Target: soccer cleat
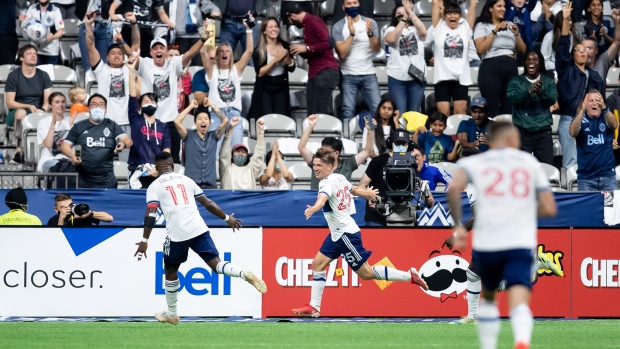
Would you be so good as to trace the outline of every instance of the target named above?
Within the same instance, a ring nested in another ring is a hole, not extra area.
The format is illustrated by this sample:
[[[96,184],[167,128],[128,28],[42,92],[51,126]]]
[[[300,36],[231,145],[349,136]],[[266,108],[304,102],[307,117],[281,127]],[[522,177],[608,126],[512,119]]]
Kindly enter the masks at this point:
[[[476,319],[465,316],[466,317],[463,317],[458,320],[452,321],[451,324],[463,325],[470,324],[475,324],[477,323]]]
[[[252,285],[254,287],[261,293],[263,293],[263,294],[267,292],[267,288],[265,282],[261,279],[256,276],[250,271],[246,271],[245,273],[245,277],[246,281]]]
[[[299,316],[316,318],[320,317],[320,311],[316,309],[309,304],[305,306],[300,308],[292,309],[293,313]]]
[[[542,268],[550,270],[556,275],[562,277],[564,276],[563,272],[558,265],[553,262],[547,255],[543,253],[544,254],[539,254],[537,255],[539,264]]]
[[[411,276],[411,283],[419,285],[423,290],[427,291],[428,289],[427,283],[422,279],[415,268],[410,268],[409,272]]]
[[[169,323],[173,325],[177,325],[178,324],[180,320],[178,316],[172,317],[165,311],[161,311],[163,312],[159,312],[154,315],[156,319],[160,322],[162,322]]]

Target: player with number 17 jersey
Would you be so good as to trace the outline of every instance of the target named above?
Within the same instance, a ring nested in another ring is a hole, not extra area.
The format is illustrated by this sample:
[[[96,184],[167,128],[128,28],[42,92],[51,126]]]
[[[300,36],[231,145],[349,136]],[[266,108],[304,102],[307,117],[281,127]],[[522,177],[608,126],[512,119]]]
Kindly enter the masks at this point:
[[[208,231],[208,227],[199,213],[195,198],[204,196],[203,190],[190,178],[170,171],[169,173],[163,174],[148,187],[147,192],[147,204],[156,203],[158,204],[166,220],[166,227],[168,236],[171,241],[185,241],[202,234]]]

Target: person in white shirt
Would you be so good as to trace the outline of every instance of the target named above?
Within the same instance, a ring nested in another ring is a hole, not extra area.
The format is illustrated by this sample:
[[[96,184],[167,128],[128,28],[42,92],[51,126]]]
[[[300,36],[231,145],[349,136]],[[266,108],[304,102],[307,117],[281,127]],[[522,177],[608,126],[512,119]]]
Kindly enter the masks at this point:
[[[360,0],[345,0],[343,6],[347,16],[333,25],[332,33],[335,43],[335,49],[340,61],[340,69],[343,75],[342,82],[342,119],[349,119],[356,116],[356,101],[357,95],[360,91],[370,111],[375,111],[380,101],[380,92],[373,62],[373,54],[379,52],[381,44],[377,23],[372,19],[360,15]]]
[[[40,21],[48,30],[47,37],[43,43],[30,42],[38,47],[38,61],[37,65],[41,65],[48,64],[57,65],[59,62],[60,45],[59,40],[64,34],[64,24],[62,15],[60,10],[57,6],[50,4],[50,0],[41,0],[38,4],[34,4],[29,7],[25,15],[20,15],[19,18],[22,23],[22,27],[26,26],[31,21]]]
[[[388,88],[389,93],[396,103],[396,109],[403,113],[410,111],[420,112],[424,96],[426,65],[424,58],[424,42],[427,36],[427,31],[421,20],[414,14],[412,1],[404,0],[402,6],[398,6],[393,10],[391,23],[385,33],[385,41],[389,48],[389,57],[387,62]],[[408,73],[413,66],[421,73],[422,81]]]
[[[60,160],[64,159],[68,161],[70,159],[64,155],[60,149],[60,144],[64,141],[76,118],[77,114],[71,116],[65,113],[66,105],[66,97],[60,92],[53,92],[48,99],[51,110],[51,114],[40,120],[37,126],[37,142],[41,152],[37,166],[37,172],[45,173]]]
[[[312,261],[313,277],[310,303],[304,307],[292,309],[292,312],[300,316],[319,317],[322,296],[326,281],[326,267],[334,260],[341,256],[346,260],[350,268],[364,280],[382,280],[411,282],[428,291],[428,285],[420,276],[414,267],[406,272],[385,266],[377,266],[371,267],[368,260],[372,252],[366,250],[363,246],[359,227],[351,216],[355,209],[352,195],[367,197],[378,196],[380,190],[370,187],[366,189],[354,186],[342,175],[333,172],[336,159],[332,151],[320,148],[313,157],[313,171],[320,180],[318,196],[314,206],[307,205],[304,214],[307,220],[317,211],[322,210],[330,231],[319,251]]]
[[[462,18],[460,5],[454,2],[446,2],[441,14],[441,0],[433,0],[432,11],[433,38],[428,39],[433,42],[434,60],[434,84],[435,96],[439,112],[447,116],[451,115],[450,110],[450,103],[453,102],[454,114],[467,114],[468,86],[472,84],[469,66],[470,61],[469,56],[470,48],[473,44],[472,39],[472,29],[475,19],[476,0],[470,0],[470,6],[466,18]]]
[[[145,216],[143,237],[134,256],[138,256],[138,261],[147,256],[148,240],[156,221],[157,210],[161,209],[166,220],[167,237],[164,246],[165,291],[168,307],[166,311],[156,313],[155,318],[159,321],[177,325],[179,319],[176,306],[179,286],[178,269],[187,259],[190,248],[200,256],[213,271],[233,277],[240,277],[249,283],[262,293],[266,293],[267,287],[263,281],[250,271],[242,269],[232,263],[220,260],[218,251],[210,235],[209,230],[198,210],[196,200],[210,213],[224,220],[233,230],[241,228],[241,220],[234,217],[234,213],[228,215],[215,203],[204,195],[203,191],[193,180],[186,176],[174,173],[174,166],[172,155],[167,152],[161,152],[155,156],[156,169],[160,175],[148,188],[146,196],[147,208]]]
[[[159,38],[152,40],[150,46],[150,52],[151,58],[138,58],[136,69],[138,75],[142,78],[141,94],[150,92],[156,94],[158,101],[155,117],[161,121],[168,124],[171,141],[171,151],[175,163],[180,163],[179,155],[181,138],[176,129],[174,121],[178,113],[177,105],[178,87],[177,81],[183,70],[191,61],[194,56],[198,53],[208,38],[208,36],[196,42],[187,52],[180,56],[168,57],[168,49],[166,40]],[[214,114],[213,118],[220,120]],[[136,46],[135,42],[132,47]]]
[[[459,168],[453,176],[453,183],[448,192],[449,205],[455,225],[455,247],[462,250],[467,244],[467,229],[460,223],[462,218],[461,191],[467,185],[472,185],[477,193],[473,240],[472,262],[477,266],[483,286],[478,313],[478,335],[482,348],[495,348],[500,330],[499,310],[495,301],[496,291],[501,281],[505,278],[515,348],[529,348],[534,322],[528,304],[531,297],[531,276],[537,242],[537,217],[555,217],[557,208],[547,177],[536,159],[530,154],[520,151],[520,137],[516,128],[509,122],[499,121],[489,126],[488,136],[490,151],[458,161]]]

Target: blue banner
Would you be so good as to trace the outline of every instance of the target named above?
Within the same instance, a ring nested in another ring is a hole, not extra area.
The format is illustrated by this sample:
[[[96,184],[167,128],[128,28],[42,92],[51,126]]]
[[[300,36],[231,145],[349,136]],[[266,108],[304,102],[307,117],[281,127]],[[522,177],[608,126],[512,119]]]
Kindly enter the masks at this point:
[[[205,194],[222,208],[225,212],[243,220],[243,225],[250,226],[277,227],[289,226],[294,227],[327,226],[322,214],[318,212],[307,221],[304,216],[305,205],[314,205],[318,192],[309,190],[271,191],[244,191],[206,190]],[[27,190],[29,208],[28,212],[39,217],[44,225],[54,214],[54,196],[61,192],[70,193],[74,203],[87,203],[94,211],[104,211],[115,217],[112,225],[125,226],[142,226],[146,207],[145,190],[99,189],[63,191],[53,190],[34,190]],[[541,227],[605,227],[603,216],[603,195],[599,193],[585,192],[563,192],[554,194],[558,204],[558,217],[538,220]],[[418,213],[418,223],[425,226],[451,226],[452,222],[449,212],[446,194],[442,192],[434,192],[434,197],[437,205]],[[364,226],[365,199],[355,198],[357,213],[353,216],[358,225]],[[225,226],[223,221],[209,213],[199,205],[201,214],[209,226]],[[466,220],[471,214],[465,194],[463,194],[463,214]],[[8,190],[0,190],[0,197],[4,197]]]

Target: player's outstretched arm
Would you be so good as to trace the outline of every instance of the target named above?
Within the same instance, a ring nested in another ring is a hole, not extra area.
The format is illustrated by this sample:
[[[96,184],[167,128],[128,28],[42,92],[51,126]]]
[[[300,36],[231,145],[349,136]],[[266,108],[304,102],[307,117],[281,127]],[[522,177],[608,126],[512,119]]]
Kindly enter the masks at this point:
[[[204,196],[197,197],[196,200],[205,207],[206,210],[212,214],[224,220],[233,230],[233,233],[237,229],[241,228],[241,220],[234,217],[234,212],[229,215],[224,212],[217,204],[205,196]]]
[[[323,207],[329,198],[326,194],[322,193],[319,193],[317,199],[317,200],[313,206],[308,205],[306,206],[306,210],[304,212],[306,219],[309,219],[312,215]]]
[[[148,247],[148,240],[155,224],[158,204],[154,202],[147,205],[144,221],[144,225],[143,236],[142,240],[135,244],[139,246],[134,256],[135,258],[137,255],[139,262],[142,258],[142,256],[147,259],[146,251]]]

